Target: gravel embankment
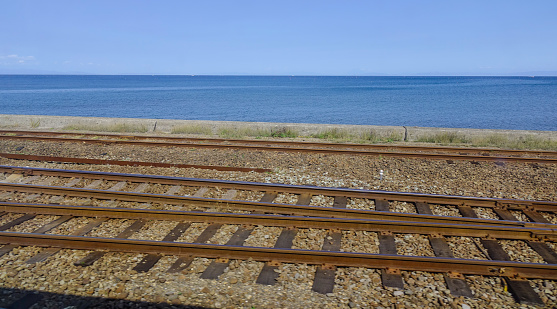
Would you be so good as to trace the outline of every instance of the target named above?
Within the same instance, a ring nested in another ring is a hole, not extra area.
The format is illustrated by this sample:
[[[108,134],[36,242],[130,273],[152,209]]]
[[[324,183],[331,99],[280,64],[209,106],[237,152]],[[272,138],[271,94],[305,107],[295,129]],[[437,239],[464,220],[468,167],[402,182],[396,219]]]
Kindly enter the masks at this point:
[[[324,296],[311,290],[316,266],[284,264],[278,267],[279,279],[274,287],[254,283],[264,263],[252,261],[231,261],[227,270],[217,281],[198,278],[212,260],[198,258],[182,273],[170,274],[165,271],[177,258],[164,256],[150,272],[138,273],[130,269],[144,257],[139,254],[109,253],[90,267],[74,267],[74,262],[87,255],[87,251],[63,250],[40,264],[28,264],[24,262],[42,250],[34,247],[17,248],[0,258],[0,287],[28,289],[69,295],[111,297],[136,301],[160,302],[214,308],[429,308],[441,307],[456,308],[519,308],[500,279],[493,277],[465,276],[475,296],[471,299],[454,297],[445,285],[442,274],[418,272],[401,272],[406,285],[404,290],[382,288],[379,270],[341,267],[337,271],[334,292]],[[557,201],[557,165],[507,163],[500,165],[485,162],[445,161],[388,158],[365,156],[322,155],[256,151],[142,147],[32,142],[0,141],[0,152],[42,155],[226,166],[271,168],[273,173],[219,172],[215,170],[63,164],[0,159],[1,165],[12,165],[161,175],[338,187],[519,199]],[[342,251],[378,253],[377,232],[343,232]],[[426,236],[401,234],[395,237],[398,253],[406,255],[434,256]],[[485,252],[477,239],[450,236],[447,240],[457,258],[485,259]],[[294,248],[319,249],[327,234],[325,230],[301,229],[292,243]],[[279,228],[256,227],[244,244],[271,248],[281,232]],[[515,261],[542,262],[541,258],[521,241],[500,242]],[[131,238],[161,240],[177,223],[159,222],[147,224]],[[548,280],[531,280],[531,284],[549,307],[557,305],[557,282]],[[126,220],[109,220],[90,232],[95,236],[112,238],[132,223]],[[226,225],[207,243],[224,244],[239,226]],[[56,217],[52,216],[39,216],[31,221],[12,230],[27,232]],[[194,223],[178,241],[193,241],[208,224]],[[84,226],[87,220],[73,218],[50,233],[69,234],[71,226]],[[348,208],[374,209],[373,202],[351,199]],[[454,207],[434,206],[433,213],[441,215],[459,215]],[[416,212],[414,205],[403,203],[392,203],[391,211]],[[239,192],[238,199],[258,200],[263,196],[260,192]],[[316,195],[311,205],[332,206],[332,199]],[[172,186],[152,185],[145,192],[166,193]],[[293,195],[279,194],[277,202],[292,203],[296,201]],[[492,210],[477,208],[480,217],[497,218]],[[227,190],[212,189],[204,196],[221,197]],[[176,194],[193,195],[196,189],[186,187]],[[13,220],[15,215],[0,216],[0,224]],[[48,308],[61,307],[53,299]],[[127,185],[124,190],[132,190],[139,184]],[[380,181],[379,170],[384,170],[384,177]],[[117,184],[105,182],[102,186],[109,187]],[[8,300],[10,295],[0,295],[2,299]],[[554,216],[548,215],[549,220],[557,220]],[[51,185],[60,185],[54,179]]]

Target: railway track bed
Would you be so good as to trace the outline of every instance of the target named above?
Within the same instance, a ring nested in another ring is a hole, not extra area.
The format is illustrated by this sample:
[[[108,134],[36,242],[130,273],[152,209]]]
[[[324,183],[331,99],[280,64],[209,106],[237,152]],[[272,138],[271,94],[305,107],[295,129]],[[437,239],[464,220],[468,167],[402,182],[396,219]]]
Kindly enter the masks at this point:
[[[0,156],[0,266],[0,308],[25,304],[39,308],[119,306],[155,307],[276,308],[306,307],[311,308],[414,308],[418,307],[487,308],[551,307],[557,305],[556,256],[556,165],[537,162],[409,158],[359,154],[268,151],[255,148],[203,148],[149,145],[30,140],[0,138],[0,152],[14,157]],[[162,162],[167,166],[134,166],[133,162]],[[68,157],[103,161],[94,162],[64,162]],[[550,154],[506,154],[501,155],[546,157]],[[122,139],[105,134],[96,140]],[[141,141],[139,137],[129,137],[128,141]],[[208,145],[217,141],[197,141]]]
[[[107,264],[111,258],[128,254],[118,269],[136,276],[153,271],[182,279],[197,275],[199,280],[215,280],[229,284],[241,282],[283,288],[294,282],[314,293],[332,297],[336,290],[348,289],[342,283],[355,272],[368,275],[359,280],[361,289],[378,288],[389,293],[387,303],[414,295],[413,290],[422,290],[421,283],[432,281],[445,296],[432,305],[450,305],[455,299],[482,300],[478,282],[495,280],[515,302],[533,305],[546,305],[553,296],[551,290],[557,278],[557,227],[556,202],[480,198],[243,182],[115,173],[1,166],[0,210],[5,211],[0,219],[1,258],[24,265],[23,269],[71,254],[71,258],[62,259],[73,269]],[[129,297],[129,292],[120,286],[104,295],[99,288],[92,293],[110,297]],[[476,215],[490,209],[498,218],[486,219]],[[144,193],[150,186],[166,193]],[[53,205],[36,201],[56,201]],[[361,206],[349,209],[349,204]],[[395,212],[400,206],[404,212]],[[20,273],[10,268],[10,273]]]
[[[33,141],[79,143],[140,146],[221,149],[235,149],[239,150],[307,153],[376,156],[433,159],[438,160],[454,160],[483,161],[502,163],[507,162],[542,163],[553,164],[557,163],[557,152],[551,151],[507,150],[503,149],[421,146],[327,143],[284,141],[261,140],[220,139],[210,138],[187,138],[179,137],[111,134],[83,133],[31,131],[0,130],[0,140]]]

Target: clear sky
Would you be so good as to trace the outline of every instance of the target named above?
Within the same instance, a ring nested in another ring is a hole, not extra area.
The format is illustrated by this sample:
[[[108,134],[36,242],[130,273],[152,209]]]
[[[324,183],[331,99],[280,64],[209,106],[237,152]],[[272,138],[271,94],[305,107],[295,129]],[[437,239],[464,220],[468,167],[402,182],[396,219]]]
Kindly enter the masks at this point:
[[[180,1],[118,1],[0,0],[0,73],[177,74],[326,75],[545,75],[557,75],[557,0],[403,0],[273,1],[216,0]]]

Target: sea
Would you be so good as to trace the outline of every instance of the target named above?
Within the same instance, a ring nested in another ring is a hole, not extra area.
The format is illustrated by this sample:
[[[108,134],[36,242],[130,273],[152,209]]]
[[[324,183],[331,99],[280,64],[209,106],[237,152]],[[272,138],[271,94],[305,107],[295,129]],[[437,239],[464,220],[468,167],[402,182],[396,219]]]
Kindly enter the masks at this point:
[[[296,123],[343,124],[494,129],[557,131],[557,77],[480,77],[458,76],[428,77],[376,76],[243,76],[81,75],[0,75],[0,114],[12,114],[170,119]]]

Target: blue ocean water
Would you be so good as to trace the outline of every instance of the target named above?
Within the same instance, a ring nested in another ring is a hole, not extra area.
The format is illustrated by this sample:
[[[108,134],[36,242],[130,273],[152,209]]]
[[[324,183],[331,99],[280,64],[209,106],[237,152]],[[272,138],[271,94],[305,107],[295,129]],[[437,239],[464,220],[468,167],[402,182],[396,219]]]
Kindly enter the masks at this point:
[[[0,75],[0,114],[18,114],[171,119],[242,121],[257,122],[316,123],[468,128],[536,130],[548,130],[557,131],[557,77],[374,77],[250,76],[109,76],[87,75]]]

